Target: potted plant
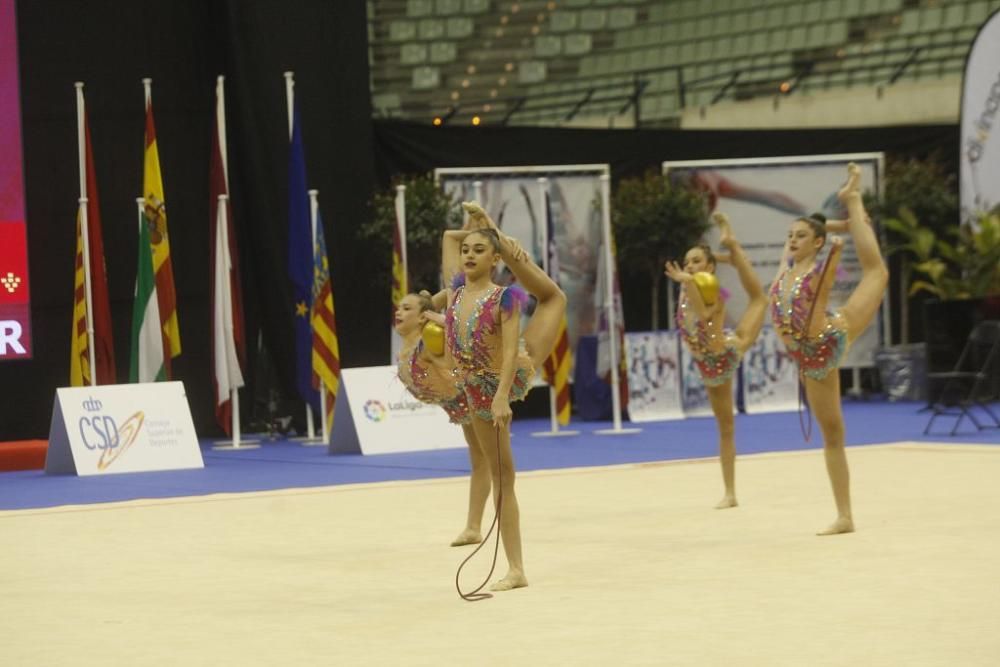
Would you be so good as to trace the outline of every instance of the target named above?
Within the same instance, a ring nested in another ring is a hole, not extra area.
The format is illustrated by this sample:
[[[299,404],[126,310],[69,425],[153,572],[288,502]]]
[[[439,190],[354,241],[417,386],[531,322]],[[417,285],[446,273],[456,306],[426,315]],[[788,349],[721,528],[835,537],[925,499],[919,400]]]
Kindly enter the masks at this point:
[[[462,213],[458,202],[443,190],[431,174],[405,175],[394,178],[390,187],[375,194],[370,202],[372,213],[370,220],[361,225],[358,231],[359,238],[372,244],[375,252],[371,253],[373,282],[385,285],[388,292],[390,285],[393,229],[397,223],[395,210],[396,186],[405,185],[406,242],[410,291],[425,289],[433,292],[439,287],[441,266],[441,237],[445,228],[459,228],[462,223]]]
[[[660,285],[664,282],[663,269],[666,260],[681,256],[702,237],[708,228],[705,199],[702,194],[684,185],[673,183],[658,171],[650,170],[642,176],[622,179],[613,195],[612,209],[617,258],[624,273],[638,274],[649,278],[651,289],[650,311],[652,330],[659,330],[660,314]]]

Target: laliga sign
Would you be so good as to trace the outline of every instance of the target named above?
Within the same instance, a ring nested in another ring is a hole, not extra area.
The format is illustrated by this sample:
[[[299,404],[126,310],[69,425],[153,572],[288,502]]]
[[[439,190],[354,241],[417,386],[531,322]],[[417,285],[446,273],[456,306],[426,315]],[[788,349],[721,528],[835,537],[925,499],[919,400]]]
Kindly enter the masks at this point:
[[[85,475],[204,467],[182,382],[162,382],[137,384],[58,388],[50,427],[49,446],[46,461],[46,473],[67,473]]]

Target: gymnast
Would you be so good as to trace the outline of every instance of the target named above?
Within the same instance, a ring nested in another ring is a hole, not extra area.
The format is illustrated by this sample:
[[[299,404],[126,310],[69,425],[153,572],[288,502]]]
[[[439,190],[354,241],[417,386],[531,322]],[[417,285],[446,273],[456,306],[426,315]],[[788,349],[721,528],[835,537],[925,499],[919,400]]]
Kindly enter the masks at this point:
[[[879,308],[888,280],[888,272],[881,256],[877,239],[864,210],[860,189],[860,168],[852,162],[848,167],[848,179],[837,195],[848,211],[847,222],[843,223],[853,240],[862,272],[861,279],[843,306],[831,312],[826,307],[843,244],[842,238],[831,236],[831,248],[824,262],[817,257],[825,242],[828,229],[836,229],[820,213],[798,219],[791,225],[778,273],[770,288],[771,318],[791,357],[797,362],[809,405],[817,420],[823,435],[825,460],[837,509],[837,519],[818,535],[829,535],[853,532],[854,524],[851,505],[838,367],[851,342],[868,327]]]
[[[519,508],[514,488],[515,472],[510,442],[511,401],[522,400],[529,390],[534,372],[551,353],[566,304],[565,297],[558,287],[527,255],[515,240],[501,233],[478,203],[463,203],[468,219],[465,229],[445,231],[442,248],[442,271],[455,273],[448,295],[448,308],[445,320],[447,347],[453,358],[464,394],[472,428],[490,467],[495,505],[499,516],[500,533],[508,563],[508,572],[490,590],[501,591],[528,586],[522,555]],[[520,332],[520,311],[528,296],[519,286],[500,287],[492,281],[493,273],[502,259],[519,283],[537,299],[538,303],[524,331]]]
[[[464,393],[459,385],[453,362],[444,345],[443,317],[436,310],[435,303],[443,307],[446,297],[443,291],[433,296],[426,291],[406,295],[397,306],[394,327],[404,341],[397,360],[399,379],[417,400],[442,407],[452,423],[461,425],[468,448],[471,471],[470,486],[466,526],[450,545],[461,546],[481,542],[481,521],[491,487],[490,468],[485,458],[484,449],[477,440],[471,424]]]
[[[665,264],[665,275],[683,286],[676,316],[678,328],[695,361],[705,386],[718,425],[720,460],[725,490],[724,498],[716,505],[716,510],[738,506],[735,491],[735,467],[734,414],[732,395],[732,379],[743,355],[753,344],[759,334],[767,308],[767,296],[741,246],[732,233],[728,217],[716,211],[711,218],[720,227],[720,243],[728,250],[727,254],[714,254],[707,245],[697,245],[686,252],[683,268],[671,260]],[[733,265],[749,298],[748,307],[734,330],[724,329],[725,305],[715,275],[717,261],[727,261]]]

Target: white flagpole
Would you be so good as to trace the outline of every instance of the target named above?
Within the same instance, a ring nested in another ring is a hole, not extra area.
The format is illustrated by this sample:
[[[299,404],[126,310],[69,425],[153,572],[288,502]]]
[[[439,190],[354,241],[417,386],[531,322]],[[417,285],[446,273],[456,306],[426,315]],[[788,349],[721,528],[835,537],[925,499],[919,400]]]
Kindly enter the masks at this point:
[[[405,199],[406,185],[396,185],[396,191],[397,193],[395,203],[399,229],[404,280],[408,283],[404,285],[404,292],[409,290],[408,279],[408,261],[406,235],[406,218]]]
[[[283,73],[285,79],[286,93],[287,112],[289,132],[289,141],[291,141],[294,128],[294,72],[287,71]],[[316,435],[313,414],[309,403],[305,402],[307,429],[306,440],[312,441],[316,439]],[[315,232],[313,229],[313,238],[315,238]]]
[[[541,221],[542,237],[542,268],[548,276],[550,269],[549,246],[550,240],[548,236],[548,215],[547,196],[549,189],[548,180],[545,176],[537,178],[539,208],[536,219]],[[553,437],[578,435],[580,431],[570,430],[561,431],[558,420],[557,400],[556,389],[550,381],[549,386],[550,418],[550,431],[532,432],[533,437]]]
[[[326,414],[326,399],[328,390],[324,381],[320,378],[320,403],[321,411],[320,415],[322,439],[318,444],[326,445],[330,442],[329,425]],[[310,201],[310,214],[313,245],[313,254],[315,257],[315,251],[318,216],[318,190],[312,188],[308,193]]]
[[[230,261],[223,262],[223,267],[219,266],[218,252],[227,252],[224,256],[231,259],[228,253],[229,245],[228,194],[219,194],[217,202],[216,231],[216,256],[213,258],[216,274],[224,272],[224,276],[216,275],[215,281],[225,280],[225,291],[230,293],[224,304],[214,303],[217,309],[223,306],[228,310],[223,315],[222,335],[224,339],[223,349],[219,351],[217,343],[213,340],[217,364],[219,354],[225,355],[227,379],[230,383],[229,394],[231,418],[231,429],[232,439],[219,441],[213,446],[214,450],[254,449],[259,447],[258,440],[242,440],[240,424],[239,387],[231,382],[231,363],[236,363],[238,368],[238,356],[234,349],[230,348],[230,343],[235,344],[233,331],[232,304],[230,285],[232,265]],[[223,153],[223,164],[225,167],[225,157]],[[243,375],[240,371],[240,383]],[[215,336],[221,334],[217,330]],[[228,190],[228,181],[225,188]],[[213,318],[217,315],[213,312]]]
[[[90,385],[97,385],[96,354],[93,316],[92,280],[91,273],[89,239],[89,225],[86,168],[85,102],[83,96],[83,83],[77,81],[74,85],[76,90],[77,110],[79,167],[80,194],[78,201],[80,217],[85,285],[86,323],[88,344],[88,352],[90,376]]]
[[[485,202],[483,202],[483,183],[480,179],[473,182],[473,196],[474,200],[478,202],[482,205],[485,211],[486,207]]]
[[[223,225],[216,232],[216,253],[220,252],[222,248],[229,249],[228,188],[228,154],[225,107],[224,76],[218,75],[217,80],[216,120],[224,187],[224,194],[218,194],[218,213],[216,217],[216,225]],[[241,433],[239,395],[239,387],[230,386],[229,394],[231,417],[231,440],[218,441],[212,449],[221,450],[251,449],[259,447],[259,440],[242,440]],[[230,315],[224,333],[228,340],[234,341],[231,311],[232,303],[230,298],[228,306]],[[232,271],[231,256],[227,255],[230,259],[226,264],[226,271],[230,276]]]
[[[607,435],[612,434],[628,434],[642,432],[639,428],[622,428],[619,371],[620,367],[617,334],[617,326],[614,299],[615,294],[614,283],[615,270],[612,249],[611,217],[610,206],[610,175],[601,173],[600,180],[602,203],[602,226],[605,261],[605,303],[609,340],[610,372],[612,389],[613,429],[596,429],[595,434]]]

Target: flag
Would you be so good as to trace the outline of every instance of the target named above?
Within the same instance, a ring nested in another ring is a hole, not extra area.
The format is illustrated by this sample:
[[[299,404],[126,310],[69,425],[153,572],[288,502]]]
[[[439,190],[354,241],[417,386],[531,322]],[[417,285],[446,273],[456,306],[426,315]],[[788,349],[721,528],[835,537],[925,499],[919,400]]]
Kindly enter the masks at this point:
[[[89,342],[87,332],[88,317],[93,322],[96,375],[95,384],[114,384],[117,379],[103,243],[103,238],[96,179],[89,127],[83,110],[84,152],[83,156],[88,227],[87,232],[90,273],[91,305],[93,312],[87,312],[85,288],[84,259],[80,204],[77,214],[77,245],[74,286],[74,305],[70,386],[91,385],[91,372],[89,361]]]
[[[140,214],[136,286],[131,331],[131,346],[129,382],[149,382],[166,380],[165,351],[158,302],[157,287],[153,266],[153,254],[151,249],[150,232],[152,225],[144,213]]]
[[[611,383],[611,354],[607,302],[607,272],[605,266],[607,253],[601,250],[598,260],[598,283],[595,295],[595,307],[598,313],[598,343],[596,365],[596,375]],[[618,367],[619,379],[619,394],[623,411],[628,407],[627,365],[624,348],[624,336],[625,330],[622,303],[616,261],[616,252],[613,236],[611,240],[612,284],[612,295],[615,323],[615,338],[619,361]]]
[[[219,195],[228,195],[228,170],[223,82],[219,76],[216,92],[216,110],[210,162],[210,218],[212,262],[213,363],[216,419],[227,435],[232,436],[231,390],[245,386],[241,368],[245,356],[245,341],[237,253],[230,206],[227,198],[220,207]]]
[[[312,382],[312,325],[310,317],[312,311],[313,267],[313,243],[303,143],[299,117],[296,104],[293,113],[293,126],[289,154],[289,227],[288,272],[293,292],[296,371],[296,386],[302,399],[311,405],[318,412],[319,396]]]
[[[75,258],[73,323],[71,343],[70,386],[82,386],[89,385],[91,380],[87,324],[88,312],[86,307],[83,238],[81,227],[81,213],[78,209],[76,229],[76,254]],[[83,207],[82,202],[79,207]]]
[[[391,322],[395,320],[395,311],[401,301],[408,293],[408,279],[406,271],[404,241],[405,237],[403,212],[401,209],[403,193],[399,192],[395,201],[396,224],[393,229],[392,278],[391,296],[392,300]]]
[[[553,351],[546,359],[543,366],[544,377],[555,393],[556,415],[559,424],[565,426],[570,422],[571,406],[569,383],[570,368],[572,364],[566,316],[564,312],[560,323],[555,345]],[[552,280],[559,284],[560,271],[551,204],[547,190],[545,196],[546,234],[546,270]]]
[[[335,315],[329,264],[322,221],[317,210],[316,228],[313,252],[313,276],[311,320],[312,324],[312,387],[318,390],[320,381],[325,385],[327,391],[324,412],[325,423],[332,429],[333,409],[339,385],[340,365],[338,340],[336,330]]]
[[[145,215],[150,224],[149,237],[151,245],[153,265],[164,346],[168,353],[164,359],[166,378],[171,377],[170,360],[181,353],[181,342],[178,323],[177,309],[164,194],[158,155],[158,150],[151,98],[147,95],[146,104],[143,194],[145,201]]]

